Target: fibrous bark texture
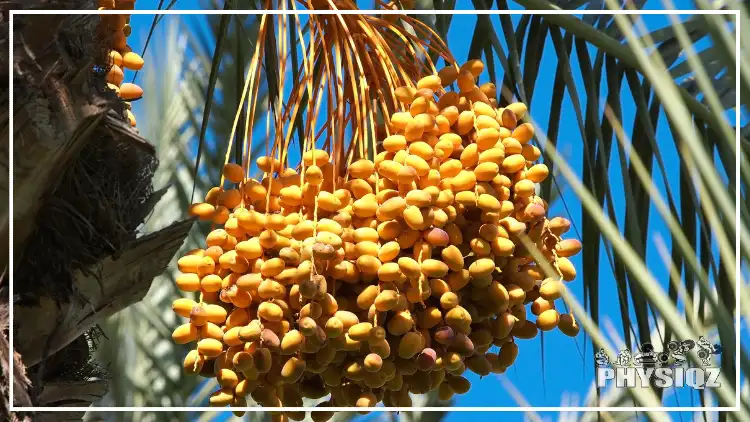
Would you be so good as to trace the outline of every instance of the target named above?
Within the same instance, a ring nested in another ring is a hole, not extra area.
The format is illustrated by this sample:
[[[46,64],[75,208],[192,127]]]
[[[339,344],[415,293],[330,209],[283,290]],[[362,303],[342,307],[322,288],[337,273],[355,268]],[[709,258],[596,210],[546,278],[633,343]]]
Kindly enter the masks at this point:
[[[9,220],[13,222],[13,258],[11,263],[7,242],[0,242],[0,270],[4,270],[0,285],[0,359],[0,420],[40,420],[45,421],[80,420],[83,413],[10,413],[9,380],[13,373],[13,406],[88,406],[105,395],[108,388],[106,373],[90,357],[97,340],[97,323],[143,298],[187,236],[193,220],[177,222],[152,234],[137,231],[162,193],[153,189],[151,179],[158,164],[153,146],[127,124],[123,104],[106,83],[108,41],[97,36],[97,15],[15,15],[13,23],[13,45],[8,45],[9,9],[97,9],[95,0],[0,0],[0,48],[12,48],[13,91],[6,93],[0,83],[0,158],[0,232],[9,237]],[[0,78],[9,78],[7,56],[0,54]],[[13,308],[13,345],[9,345],[8,309]],[[12,211],[8,199],[10,191],[9,170],[13,173]],[[15,354],[13,368],[8,365],[10,352]],[[13,110],[6,101],[12,95]],[[13,298],[8,302],[12,282]],[[11,154],[9,133],[13,135]]]

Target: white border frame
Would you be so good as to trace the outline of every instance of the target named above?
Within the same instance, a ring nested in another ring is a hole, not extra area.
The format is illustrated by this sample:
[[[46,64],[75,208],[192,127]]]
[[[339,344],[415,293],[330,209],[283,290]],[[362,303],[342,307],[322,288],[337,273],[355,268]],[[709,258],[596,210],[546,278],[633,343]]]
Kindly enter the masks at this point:
[[[450,11],[426,10],[415,10],[412,14],[401,11],[372,10],[321,11],[263,10],[105,10],[9,10],[9,108],[11,124],[9,138],[9,262],[10,301],[9,305],[9,348],[14,351],[13,344],[13,259],[13,193],[14,189],[13,170],[13,155],[14,143],[12,122],[14,105],[13,90],[13,32],[15,15],[105,15],[126,13],[132,15],[228,15],[232,14],[267,15],[400,14],[471,15],[618,15],[734,15],[736,24],[736,57],[740,58],[740,18],[738,10],[538,10],[457,10]],[[393,411],[401,412],[432,411],[474,412],[478,411],[525,412],[579,412],[583,411],[636,412],[661,411],[665,412],[726,411],[740,411],[741,379],[739,366],[736,364],[736,403],[734,407],[610,407],[606,406],[584,407],[536,407],[530,406],[508,407],[387,407],[383,406],[368,408],[370,412]],[[220,412],[243,411],[249,412],[312,411],[353,411],[354,407],[225,407],[18,407],[13,405],[13,377],[14,353],[9,352],[9,395],[10,411],[53,412],[88,411],[115,412],[150,411],[155,412]],[[736,224],[740,227],[740,120],[740,60],[736,64],[736,159]],[[735,363],[740,361],[740,285],[738,280],[735,293],[736,301],[735,322],[736,348]],[[735,265],[738,277],[741,270],[741,260],[737,252]],[[740,230],[736,230],[735,239],[736,249],[740,251]]]

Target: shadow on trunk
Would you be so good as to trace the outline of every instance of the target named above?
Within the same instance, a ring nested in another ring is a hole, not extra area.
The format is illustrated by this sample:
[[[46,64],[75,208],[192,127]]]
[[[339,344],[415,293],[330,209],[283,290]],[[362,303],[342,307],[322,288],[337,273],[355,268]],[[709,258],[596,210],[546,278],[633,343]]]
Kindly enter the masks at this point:
[[[153,146],[128,124],[123,101],[106,84],[110,40],[98,30],[99,16],[19,15],[14,17],[13,62],[13,121],[8,112],[0,116],[0,125],[13,132],[13,213],[6,202],[0,217],[3,232],[9,236],[9,218],[13,219],[13,262],[7,249],[0,251],[3,267],[12,269],[0,282],[0,325],[4,328],[0,341],[0,373],[3,396],[1,412],[13,421],[32,417],[31,413],[10,413],[8,353],[15,348],[13,371],[13,406],[88,406],[105,395],[108,389],[107,373],[91,356],[102,333],[97,327],[99,322],[145,297],[155,276],[161,273],[184,241],[193,220],[177,222],[152,234],[139,233],[139,227],[164,192],[154,190],[151,179],[158,164]],[[94,0],[0,2],[0,45],[7,46],[9,9],[96,9]],[[33,416],[34,421],[80,420],[84,412],[62,413],[41,412]],[[8,301],[11,281],[13,285],[13,348],[8,347]],[[0,164],[9,167],[9,138],[0,143]],[[7,194],[0,196],[4,202],[9,196],[9,172],[0,172],[0,186]],[[3,57],[1,74],[10,68]]]

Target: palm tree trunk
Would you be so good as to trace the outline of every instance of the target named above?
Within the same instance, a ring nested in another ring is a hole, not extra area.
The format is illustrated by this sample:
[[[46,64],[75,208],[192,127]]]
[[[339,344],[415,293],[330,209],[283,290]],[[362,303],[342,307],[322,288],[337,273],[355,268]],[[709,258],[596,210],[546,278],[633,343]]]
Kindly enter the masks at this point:
[[[185,239],[194,221],[179,221],[159,231],[139,237],[137,230],[164,192],[154,191],[151,180],[157,164],[154,147],[127,124],[122,101],[106,87],[105,72],[94,70],[96,65],[106,69],[107,41],[97,37],[98,16],[22,15],[13,18],[13,92],[14,104],[12,126],[7,103],[0,115],[0,125],[13,132],[13,212],[11,217],[7,201],[0,208],[0,231],[9,235],[9,219],[13,218],[13,262],[9,262],[7,243],[0,242],[0,266],[12,269],[12,281],[5,270],[0,285],[0,375],[3,398],[0,402],[0,419],[23,420],[27,414],[10,414],[7,399],[9,372],[14,370],[14,406],[88,406],[108,392],[106,374],[90,357],[97,340],[95,324],[145,297],[154,278],[162,272]],[[96,9],[94,0],[26,0],[22,2],[0,2],[0,45],[7,45],[9,8]],[[82,413],[38,413],[33,420],[80,420]],[[13,306],[14,345],[11,349],[7,339],[7,307]],[[0,165],[9,167],[10,151],[8,137],[0,145]],[[9,184],[8,173],[0,170],[0,200],[6,201]],[[9,350],[15,350],[15,365],[8,369]],[[11,281],[14,289],[13,304],[7,304]],[[8,62],[0,63],[0,73],[8,71]]]

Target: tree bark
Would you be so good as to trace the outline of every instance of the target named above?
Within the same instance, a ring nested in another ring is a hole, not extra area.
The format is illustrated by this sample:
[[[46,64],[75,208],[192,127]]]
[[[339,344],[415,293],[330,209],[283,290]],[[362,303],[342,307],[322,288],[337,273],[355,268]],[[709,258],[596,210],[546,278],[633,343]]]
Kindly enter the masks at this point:
[[[0,284],[0,391],[0,420],[23,420],[31,415],[11,413],[7,398],[9,378],[12,370],[14,387],[13,406],[87,406],[103,397],[109,388],[106,379],[91,377],[84,379],[45,378],[26,373],[26,368],[54,365],[54,352],[64,359],[63,352],[82,342],[88,352],[84,334],[103,319],[142,299],[148,291],[154,278],[164,270],[187,236],[194,220],[180,221],[156,232],[126,242],[92,266],[75,271],[72,283],[73,296],[67,299],[40,292],[34,305],[8,302],[10,280],[8,269],[15,271],[27,245],[38,235],[39,227],[37,215],[57,188],[62,176],[92,139],[104,133],[116,143],[139,147],[145,154],[154,154],[154,147],[128,125],[121,111],[122,105],[113,93],[103,94],[104,76],[92,73],[93,57],[82,57],[80,52],[93,50],[95,34],[82,34],[80,42],[90,44],[80,46],[71,41],[71,28],[87,29],[97,16],[27,15],[14,17],[14,46],[8,46],[8,9],[96,9],[94,0],[0,0],[0,47],[13,48],[13,80],[14,110],[9,110],[4,91],[0,95],[0,147],[0,234],[9,236],[9,219],[13,219],[13,262],[9,262],[9,243],[0,242],[0,270],[5,269]],[[80,420],[84,412],[52,413],[45,412],[33,415],[33,420],[49,421]],[[9,78],[7,56],[0,55],[0,78]],[[10,171],[13,177],[12,215],[9,209]],[[14,305],[13,326],[8,328],[7,309]],[[158,194],[154,192],[144,206],[151,210]],[[8,344],[7,329],[14,329],[14,347]],[[11,352],[16,358],[12,368],[7,367]],[[13,134],[13,158],[10,153],[9,134]],[[45,375],[41,369],[35,373]]]
[[[16,306],[14,317],[15,345],[27,366],[32,366],[61,349],[83,334],[99,321],[143,299],[150,287],[152,280],[164,270],[185,239],[193,223],[191,219],[174,224],[160,231],[142,237],[123,249],[118,258],[108,257],[88,271],[79,273],[75,280],[75,285],[80,297],[68,303],[59,303],[54,298],[41,296],[39,306],[27,307]]]
[[[14,143],[14,164],[13,168],[14,184],[13,200],[14,246],[14,266],[18,263],[28,239],[36,227],[36,216],[43,203],[43,198],[55,188],[55,182],[86,144],[90,136],[111,106],[107,100],[92,93],[83,83],[74,80],[73,75],[66,62],[71,62],[61,57],[57,34],[67,15],[42,15],[37,17],[28,16],[22,21],[27,23],[14,36],[14,72],[19,82],[34,85],[30,92],[39,91],[40,95],[31,98],[24,104],[15,104],[13,125]],[[49,115],[37,111],[43,107],[51,111]]]

